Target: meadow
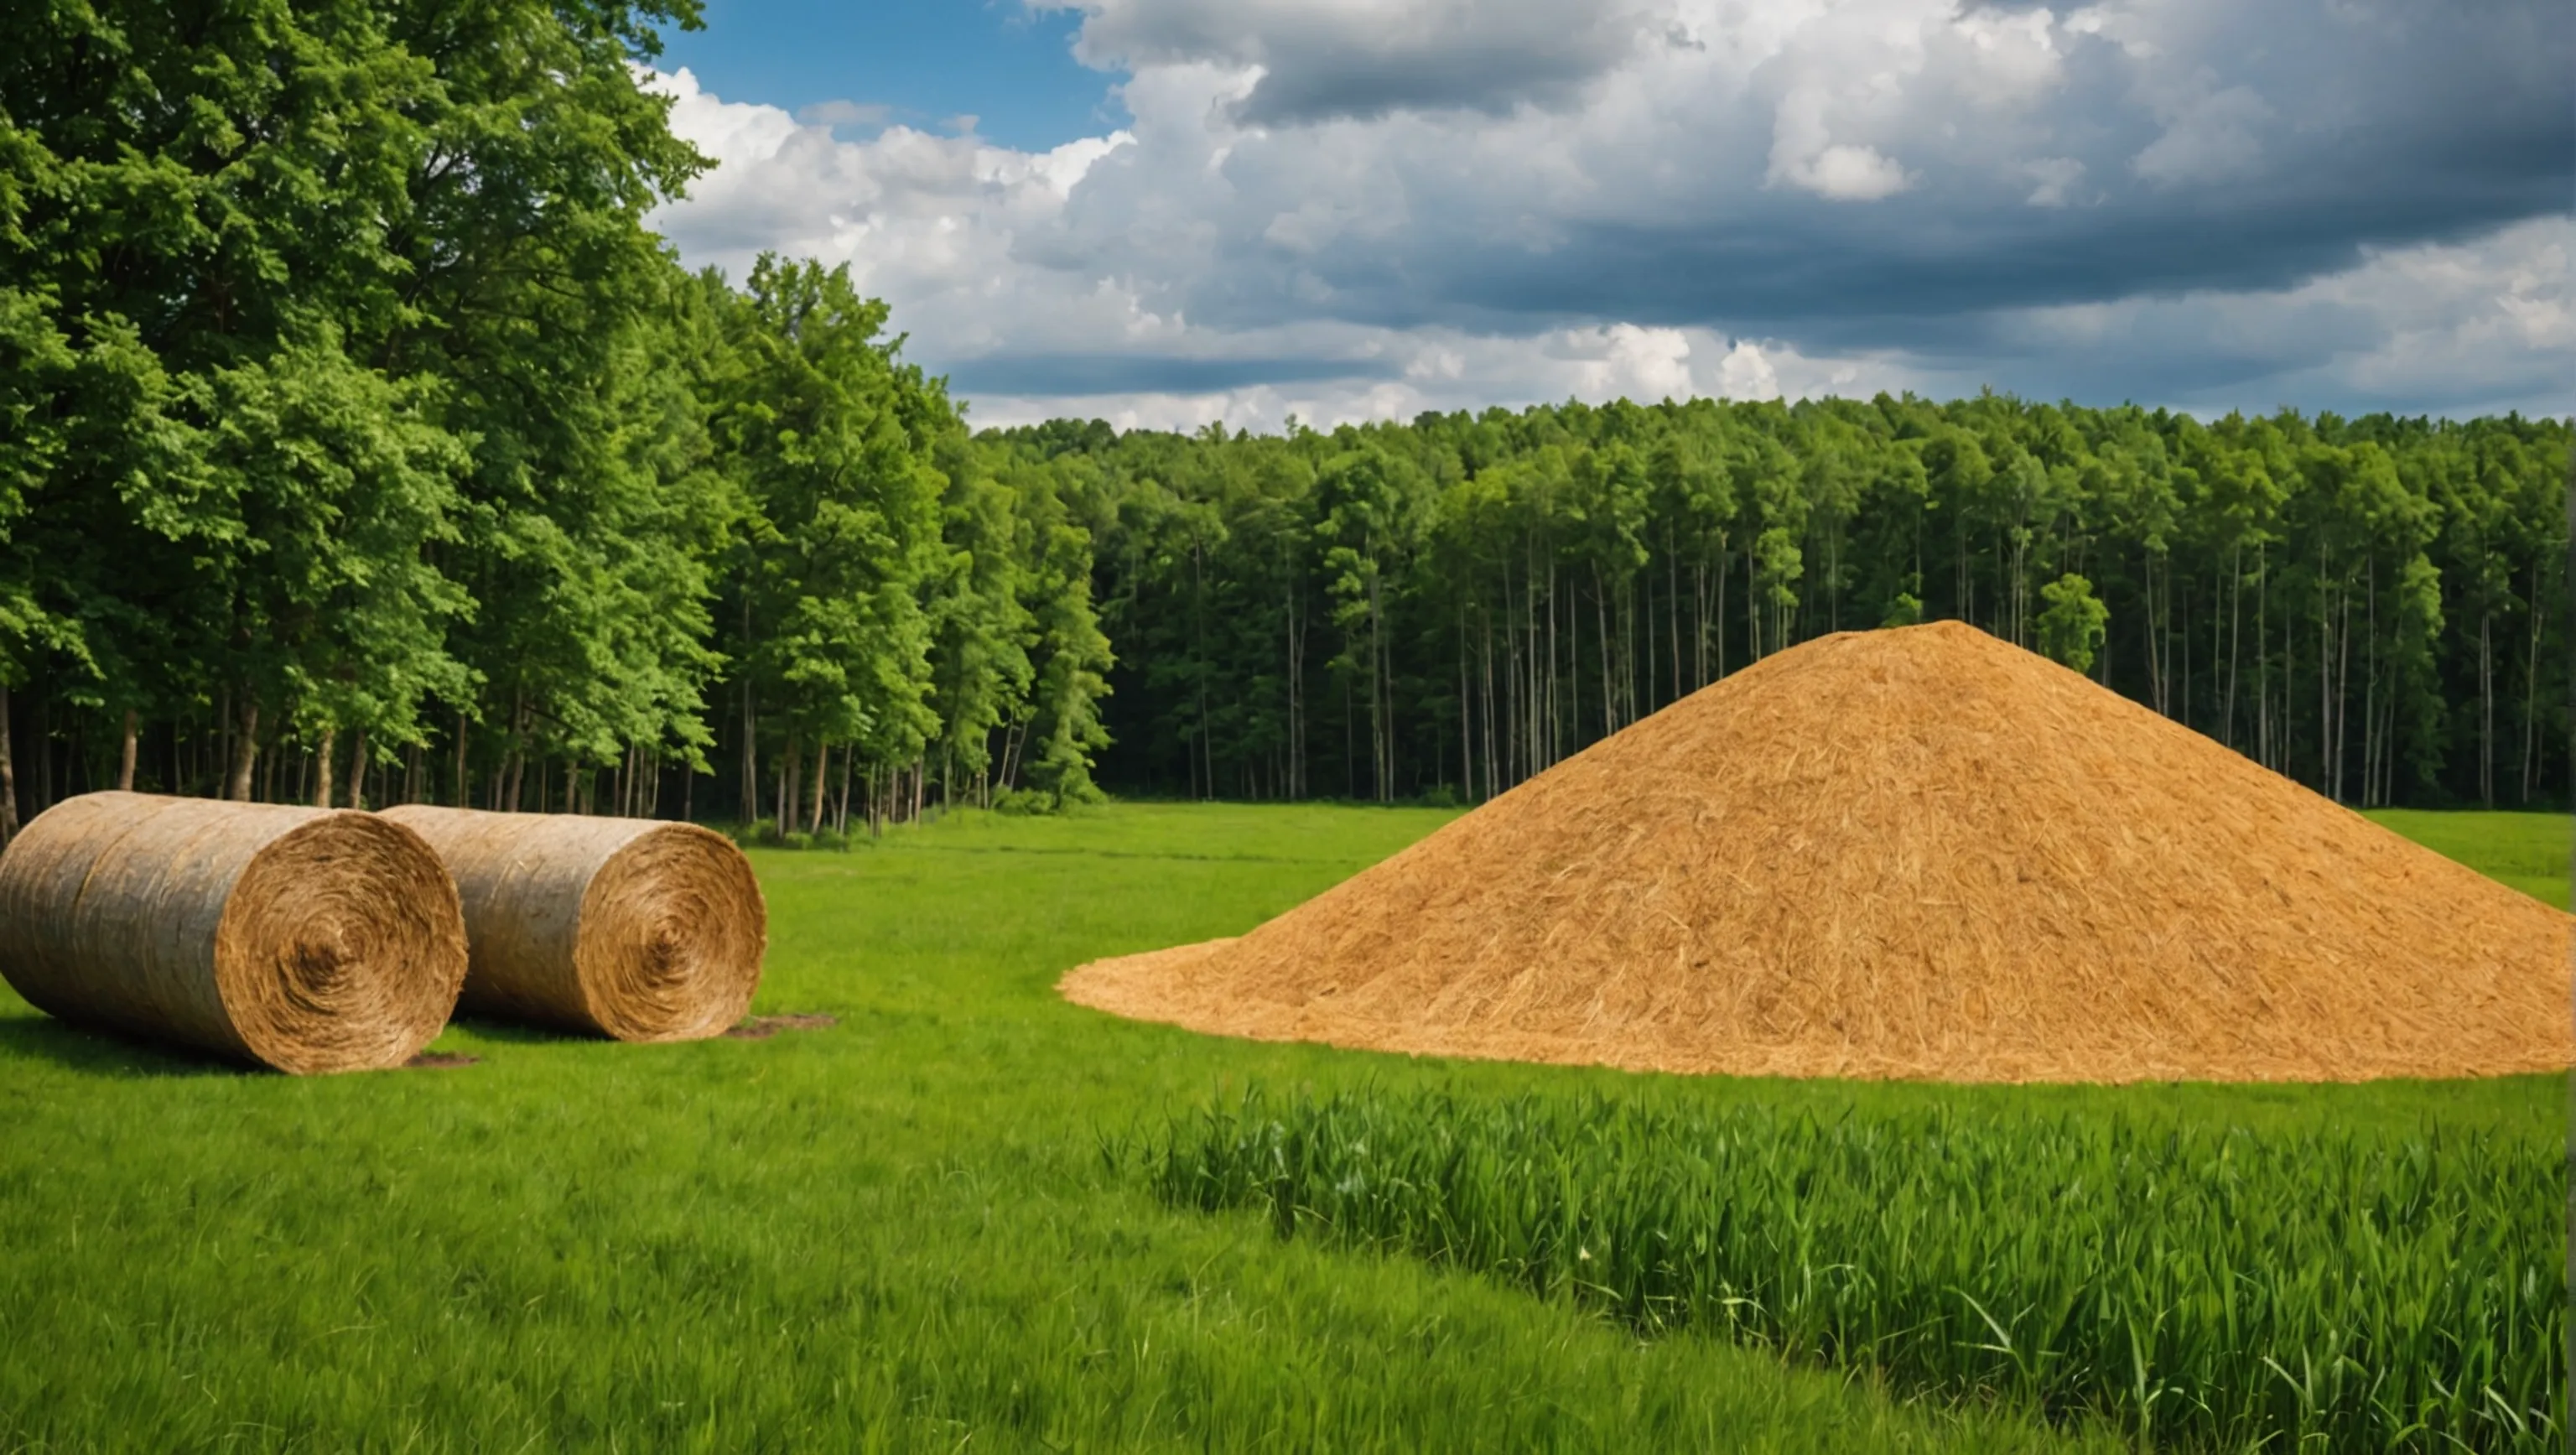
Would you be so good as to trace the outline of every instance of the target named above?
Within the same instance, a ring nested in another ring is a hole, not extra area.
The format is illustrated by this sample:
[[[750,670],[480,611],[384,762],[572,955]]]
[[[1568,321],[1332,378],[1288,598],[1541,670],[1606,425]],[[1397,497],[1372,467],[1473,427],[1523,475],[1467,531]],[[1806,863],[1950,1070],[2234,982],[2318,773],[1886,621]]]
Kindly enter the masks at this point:
[[[2127,1448],[2129,1433],[2101,1421],[2058,1424],[1707,1336],[1648,1336],[1614,1310],[1418,1258],[1279,1235],[1257,1209],[1205,1213],[1163,1201],[1114,1150],[1244,1096],[1437,1095],[1487,1107],[1527,1096],[1604,1099],[1639,1117],[2059,1114],[2295,1136],[2410,1137],[2429,1127],[2524,1143],[2564,1137],[2563,1078],[2318,1087],[1967,1088],[1680,1078],[1398,1057],[1212,1039],[1068,1007],[1051,987],[1077,961],[1241,931],[1409,842],[1447,817],[1431,810],[1138,804],[1049,819],[960,814],[845,853],[755,852],[772,910],[772,956],[756,1012],[831,1014],[833,1028],[675,1046],[625,1047],[459,1023],[434,1047],[473,1066],[303,1080],[248,1072],[61,1027],[0,993],[0,1422],[0,1448],[87,1450],[1485,1449],[2036,1450]],[[2565,817],[2443,814],[2386,821],[2477,866],[2564,903]]]

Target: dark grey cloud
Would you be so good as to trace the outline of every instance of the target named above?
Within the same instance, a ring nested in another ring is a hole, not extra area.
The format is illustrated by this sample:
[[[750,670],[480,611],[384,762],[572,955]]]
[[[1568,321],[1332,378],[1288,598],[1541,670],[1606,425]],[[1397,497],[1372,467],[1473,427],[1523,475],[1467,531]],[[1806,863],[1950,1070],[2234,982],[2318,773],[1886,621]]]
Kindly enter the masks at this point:
[[[1324,64],[1296,64],[1306,58],[1294,57],[1262,79],[1232,113],[1244,125],[1276,126],[1339,118],[1372,119],[1407,108],[1457,108],[1493,113],[1524,105],[1557,105],[1607,67],[1618,51],[1601,43],[1546,49],[1511,44],[1508,39],[1480,38],[1474,41],[1362,54],[1327,54]]]

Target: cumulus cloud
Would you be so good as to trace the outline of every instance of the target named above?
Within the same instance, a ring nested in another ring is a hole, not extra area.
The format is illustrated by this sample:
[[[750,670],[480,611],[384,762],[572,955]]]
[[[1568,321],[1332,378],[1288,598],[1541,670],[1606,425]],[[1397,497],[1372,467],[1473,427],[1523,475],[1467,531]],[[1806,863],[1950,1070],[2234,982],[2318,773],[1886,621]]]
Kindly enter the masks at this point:
[[[808,105],[796,111],[796,118],[801,122],[828,127],[879,127],[892,118],[892,107],[881,103],[860,103],[845,99],[834,99]]]
[[[740,269],[762,247],[850,262],[863,286],[892,300],[917,357],[951,373],[983,418],[1084,411],[1151,421],[1325,419],[1546,398],[2007,387],[2040,394],[2255,406],[2536,399],[2569,375],[2564,260],[2576,12],[2538,0],[2433,9],[2404,0],[2111,0],[2080,6],[1902,0],[1078,0],[1081,56],[1117,71],[1128,127],[1035,153],[889,123],[870,137],[838,136],[864,109],[798,117],[668,76],[675,126],[722,165],[659,219],[689,259]]]

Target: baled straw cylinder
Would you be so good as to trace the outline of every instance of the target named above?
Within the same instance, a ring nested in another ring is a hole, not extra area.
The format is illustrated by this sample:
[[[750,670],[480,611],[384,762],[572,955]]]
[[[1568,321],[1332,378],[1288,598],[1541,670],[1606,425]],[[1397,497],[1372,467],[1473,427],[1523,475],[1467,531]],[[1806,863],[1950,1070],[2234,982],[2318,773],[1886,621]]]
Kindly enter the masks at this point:
[[[672,1041],[714,1036],[742,1020],[757,987],[766,941],[765,903],[748,861],[728,838],[692,824],[593,816],[520,814],[405,805],[382,815],[419,833],[440,857],[460,889],[473,956],[460,1005],[473,1013],[607,1035],[624,1041]]]
[[[391,1067],[410,1059],[445,1027],[467,972],[467,942],[456,888],[427,846],[410,830],[360,812],[102,792],[65,800],[35,818],[0,857],[0,974],[27,1001],[62,1019],[194,1046],[299,1074]]]

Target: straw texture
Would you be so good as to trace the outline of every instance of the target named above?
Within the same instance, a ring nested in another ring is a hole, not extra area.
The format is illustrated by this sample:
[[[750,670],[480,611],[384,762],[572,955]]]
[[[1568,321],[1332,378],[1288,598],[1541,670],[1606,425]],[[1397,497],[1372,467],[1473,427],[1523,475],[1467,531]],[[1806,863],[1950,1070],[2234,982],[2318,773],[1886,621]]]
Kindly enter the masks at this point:
[[[1826,637],[1766,659],[1597,745],[1245,937],[1081,966],[1060,987],[1083,1005],[1213,1032],[1380,1049],[1689,1072],[1982,1081],[2349,1080],[2556,1071],[2576,1060],[2569,991],[2576,920],[2422,848],[2073,672],[1958,623]]]
[[[299,1074],[399,1066],[438,1035],[454,1006],[466,972],[466,939],[455,888],[425,844],[408,830],[364,813],[104,792],[68,799],[35,818],[0,858],[0,973],[21,996],[54,1016],[193,1046]]]
[[[419,833],[437,853],[461,891],[473,958],[460,1005],[470,1012],[636,1041],[687,1040],[717,1035],[743,1018],[756,990],[766,943],[765,903],[747,860],[728,839],[692,824],[592,816],[512,814],[406,805],[382,815]]]

